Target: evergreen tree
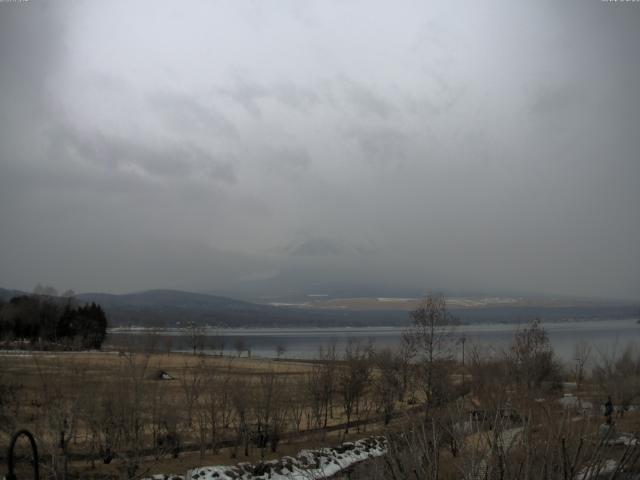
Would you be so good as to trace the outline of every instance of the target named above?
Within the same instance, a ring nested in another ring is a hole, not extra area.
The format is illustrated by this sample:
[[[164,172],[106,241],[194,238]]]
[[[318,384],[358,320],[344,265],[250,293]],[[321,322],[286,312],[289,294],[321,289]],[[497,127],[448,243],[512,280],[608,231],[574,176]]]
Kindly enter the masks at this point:
[[[58,299],[50,296],[36,295],[23,295],[11,299],[8,304],[0,305],[0,339],[21,340],[27,340],[33,344],[40,342],[73,345],[86,349],[90,348],[99,349],[106,337],[107,323],[106,315],[102,307],[95,303],[77,307],[70,301],[63,303]]]

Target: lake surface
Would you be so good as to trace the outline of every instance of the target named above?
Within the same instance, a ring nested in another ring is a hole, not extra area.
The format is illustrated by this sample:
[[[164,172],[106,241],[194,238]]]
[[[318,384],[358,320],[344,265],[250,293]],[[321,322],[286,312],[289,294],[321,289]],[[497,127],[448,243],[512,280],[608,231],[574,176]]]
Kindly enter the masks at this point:
[[[202,351],[210,354],[219,353],[219,345],[224,343],[224,355],[235,355],[235,344],[242,343],[251,350],[251,356],[271,358],[276,356],[276,349],[279,345],[285,348],[284,358],[310,359],[317,357],[320,347],[335,343],[338,351],[342,351],[350,339],[372,344],[379,348],[389,347],[394,348],[400,345],[403,329],[399,327],[372,327],[368,328],[276,328],[254,329],[206,329],[201,339]],[[575,344],[584,341],[592,345],[594,355],[610,353],[624,348],[631,344],[640,346],[640,326],[634,318],[605,320],[543,323],[556,354],[565,361],[571,361],[574,355]],[[468,353],[474,345],[490,352],[499,352],[507,348],[513,340],[514,333],[524,326],[509,324],[487,324],[483,325],[465,325],[457,327],[452,336],[450,344],[455,354],[460,356],[462,352],[461,338],[465,338],[465,349]],[[171,329],[153,332],[145,329],[114,329],[109,332],[108,343],[113,345],[130,344],[141,346],[154,343],[156,350],[190,351],[193,343],[190,332],[183,329]]]

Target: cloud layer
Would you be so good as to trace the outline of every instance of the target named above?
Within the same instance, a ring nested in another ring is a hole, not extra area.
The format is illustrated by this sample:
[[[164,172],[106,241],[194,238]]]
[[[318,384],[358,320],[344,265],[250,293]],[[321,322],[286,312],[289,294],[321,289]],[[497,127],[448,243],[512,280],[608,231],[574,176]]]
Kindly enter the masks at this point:
[[[635,3],[541,1],[525,5],[504,1],[484,3],[347,1],[289,2],[122,1],[32,2],[0,4],[0,285],[27,289],[39,281],[80,290],[120,291],[164,287],[258,295],[327,290],[394,292],[428,290],[551,293],[640,299],[640,170],[638,29],[640,9]]]

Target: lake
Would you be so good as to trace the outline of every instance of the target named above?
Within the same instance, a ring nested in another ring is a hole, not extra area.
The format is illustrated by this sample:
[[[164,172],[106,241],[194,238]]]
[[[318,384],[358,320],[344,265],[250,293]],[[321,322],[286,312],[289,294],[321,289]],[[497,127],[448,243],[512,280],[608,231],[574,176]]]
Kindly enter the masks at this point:
[[[252,329],[205,329],[202,337],[203,353],[218,353],[217,345],[224,343],[224,355],[235,355],[235,345],[240,342],[250,349],[253,357],[271,358],[276,356],[276,347],[280,345],[286,349],[283,357],[309,359],[317,357],[319,347],[334,343],[341,352],[350,338],[365,343],[371,342],[376,348],[396,347],[400,344],[403,328],[397,327],[371,327],[367,328],[274,328]],[[564,361],[572,361],[575,346],[580,340],[592,344],[594,355],[611,352],[640,342],[640,326],[635,319],[611,319],[613,320],[571,321],[541,324],[547,332],[556,354]],[[524,326],[511,324],[460,325],[452,335],[451,346],[457,356],[462,354],[462,340],[464,336],[466,352],[475,345],[487,351],[498,352],[509,347],[516,331]],[[183,329],[170,329],[152,332],[146,329],[114,329],[109,332],[108,343],[112,345],[132,344],[139,345],[154,343],[157,350],[188,351],[193,347],[190,332]]]

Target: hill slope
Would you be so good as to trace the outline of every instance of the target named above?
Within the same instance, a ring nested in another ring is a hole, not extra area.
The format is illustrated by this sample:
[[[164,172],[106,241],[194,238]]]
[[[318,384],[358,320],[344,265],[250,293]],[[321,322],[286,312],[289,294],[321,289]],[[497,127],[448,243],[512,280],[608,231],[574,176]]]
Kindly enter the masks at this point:
[[[80,303],[96,302],[106,310],[110,326],[176,327],[191,324],[225,327],[292,327],[379,326],[383,325],[394,326],[409,324],[408,307],[393,309],[363,309],[359,303],[349,308],[349,304],[327,305],[322,308],[307,308],[295,306],[277,306],[254,303],[221,296],[173,290],[151,290],[128,294],[84,293],[76,296]],[[519,305],[506,304],[501,306],[475,306],[462,308],[452,299],[450,312],[465,323],[490,322],[524,322],[537,318],[548,321],[575,319],[631,318],[638,314],[638,306],[629,304],[613,304],[605,302],[589,304],[562,304],[552,305],[536,302]],[[27,293],[15,290],[0,289],[0,298],[6,300],[14,296]]]
[[[145,326],[184,326],[190,323],[223,327],[322,326],[353,325],[375,325],[396,323],[407,319],[406,312],[367,312],[353,311],[347,312],[338,309],[328,310],[311,310],[273,306],[253,303],[220,296],[172,290],[152,290],[141,292],[121,295],[98,293],[87,293],[78,295],[77,299],[82,302],[96,302],[104,307],[108,315],[112,326],[132,325]]]

